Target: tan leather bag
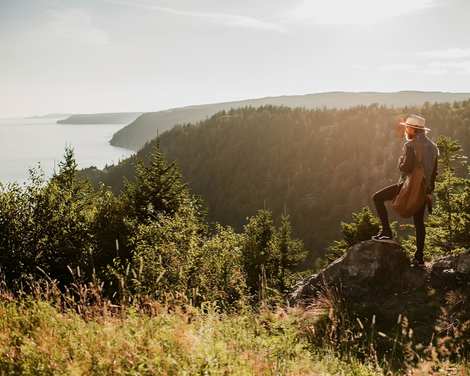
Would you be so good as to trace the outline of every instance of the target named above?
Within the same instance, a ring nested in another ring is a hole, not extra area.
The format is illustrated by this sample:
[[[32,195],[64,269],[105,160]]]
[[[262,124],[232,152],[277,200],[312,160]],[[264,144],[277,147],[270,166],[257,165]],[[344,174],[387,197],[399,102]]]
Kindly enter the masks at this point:
[[[421,145],[414,139],[413,141],[417,147],[418,151],[418,163],[412,172],[407,177],[399,193],[392,201],[392,207],[401,217],[408,218],[412,216],[428,202],[427,187],[426,179],[424,173],[424,169],[421,163]]]

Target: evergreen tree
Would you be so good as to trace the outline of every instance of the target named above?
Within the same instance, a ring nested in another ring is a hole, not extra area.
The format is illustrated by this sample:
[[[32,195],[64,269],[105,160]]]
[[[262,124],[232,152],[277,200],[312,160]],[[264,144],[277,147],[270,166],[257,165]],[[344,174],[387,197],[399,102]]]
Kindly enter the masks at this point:
[[[201,198],[191,195],[189,189],[186,184],[181,183],[181,172],[176,161],[170,164],[168,164],[159,148],[159,143],[156,148],[148,155],[149,165],[146,165],[143,160],[138,159],[134,165],[136,176],[136,183],[131,183],[126,178],[125,187],[125,193],[123,198],[125,202],[133,211],[132,215],[136,218],[139,223],[155,220],[158,213],[166,215],[182,214],[186,210],[192,210],[196,213],[201,225],[204,223],[205,211],[201,210],[202,202]]]
[[[341,222],[343,239],[339,241],[335,241],[335,245],[329,247],[329,252],[326,256],[326,263],[328,264],[334,261],[345,253],[349,247],[361,241],[370,240],[373,235],[377,234],[381,226],[380,220],[373,215],[369,207],[364,207],[360,214],[352,213],[353,221],[352,223]],[[397,222],[394,222],[390,224],[393,231]]]
[[[464,185],[463,190],[460,195],[456,199],[456,206],[459,213],[460,213],[459,230],[455,235],[455,243],[459,245],[462,250],[470,248],[470,179],[466,178],[464,181]],[[470,174],[470,166],[468,170]]]
[[[273,277],[276,276],[279,265],[279,259],[275,245],[275,228],[273,224],[272,215],[272,211],[263,209],[258,211],[257,215],[251,218],[245,227],[244,238],[242,242],[242,254],[246,276],[247,286],[251,293],[262,293],[266,291],[266,283],[270,284],[273,280]]]
[[[303,262],[304,262],[308,252],[303,251],[303,241],[299,239],[292,239],[291,235],[292,231],[292,227],[287,214],[284,214],[280,216],[282,221],[281,226],[277,232],[276,245],[280,259],[279,264],[279,290],[283,296],[292,283],[292,279],[293,271]]]
[[[125,216],[121,223],[118,219],[114,222],[113,231],[124,230],[123,245],[125,256],[120,255],[113,266],[108,267],[107,277],[111,279],[120,279],[125,275],[133,291],[143,293],[156,299],[162,299],[168,294],[177,292],[189,297],[193,295],[193,303],[201,299],[194,289],[199,288],[199,294],[203,289],[196,281],[204,280],[204,276],[209,267],[204,261],[203,248],[208,236],[208,226],[204,218],[206,212],[201,210],[202,200],[190,194],[187,184],[181,184],[181,173],[176,162],[168,164],[158,147],[148,155],[149,164],[147,165],[140,159],[134,164],[136,180],[134,184],[126,180],[126,190],[121,196],[119,202],[120,208],[116,213],[122,212]],[[110,238],[103,237],[103,241],[111,245]],[[204,296],[210,296],[208,292],[204,291]]]
[[[72,148],[66,148],[63,161],[59,162],[59,172],[54,172],[48,183],[38,194],[34,211],[35,230],[33,234],[38,243],[37,247],[38,251],[37,258],[40,267],[52,278],[65,283],[72,281],[72,277],[67,267],[74,269],[81,268],[81,275],[86,270],[90,279],[93,269],[91,258],[92,251],[95,247],[91,228],[95,213],[95,207],[94,203],[95,197],[94,190],[89,180],[81,180],[77,178],[78,168]]]
[[[130,208],[126,206],[121,197],[116,197],[110,187],[106,187],[102,184],[95,196],[94,204],[95,208],[95,214],[91,229],[96,246],[92,253],[92,260],[97,274],[101,277],[103,272],[107,270],[107,266],[113,264],[113,259],[118,258],[123,263],[131,257],[131,252],[132,246],[130,240],[135,231],[135,222],[130,217]]]
[[[469,179],[461,178],[456,176],[456,167],[467,162],[459,153],[462,149],[457,140],[450,140],[452,138],[440,135],[438,139],[437,144],[440,152],[439,163],[441,170],[436,179],[434,193],[436,200],[435,207],[427,222],[428,230],[426,245],[426,253],[429,257],[460,251],[468,247],[470,221],[469,223],[470,207],[468,202],[469,184]]]

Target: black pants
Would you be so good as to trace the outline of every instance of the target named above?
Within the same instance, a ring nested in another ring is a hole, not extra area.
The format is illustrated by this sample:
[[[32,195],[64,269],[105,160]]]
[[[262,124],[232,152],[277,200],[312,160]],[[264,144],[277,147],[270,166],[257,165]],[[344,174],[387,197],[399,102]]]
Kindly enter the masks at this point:
[[[384,188],[373,195],[373,200],[379,217],[382,224],[382,230],[385,235],[392,235],[392,233],[389,222],[387,209],[384,202],[393,200],[394,197],[399,193],[400,187],[398,183]],[[413,216],[413,220],[415,228],[416,244],[417,249],[414,257],[418,260],[423,261],[423,256],[425,237],[426,233],[424,223],[424,212],[427,205],[423,205]]]

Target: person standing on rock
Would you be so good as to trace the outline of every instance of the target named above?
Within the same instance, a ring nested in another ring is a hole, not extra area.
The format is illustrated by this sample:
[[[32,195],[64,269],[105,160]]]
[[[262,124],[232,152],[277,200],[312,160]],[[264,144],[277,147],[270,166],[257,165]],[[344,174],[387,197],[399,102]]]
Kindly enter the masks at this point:
[[[435,183],[435,179],[437,175],[437,165],[438,149],[436,145],[426,136],[426,132],[431,130],[425,127],[425,119],[416,115],[410,115],[404,123],[399,123],[405,126],[405,136],[407,141],[403,148],[403,154],[399,159],[398,167],[402,173],[398,183],[384,188],[373,195],[373,200],[383,228],[371,239],[377,242],[392,242],[393,236],[389,221],[387,209],[384,202],[393,200],[399,193],[408,174],[410,174],[418,163],[418,150],[413,140],[414,139],[421,145],[421,163],[424,169],[424,173],[427,184],[428,194],[434,190]],[[424,264],[423,253],[426,233],[424,223],[424,215],[426,203],[413,215],[413,220],[415,228],[416,242],[416,251],[412,263],[419,265]]]

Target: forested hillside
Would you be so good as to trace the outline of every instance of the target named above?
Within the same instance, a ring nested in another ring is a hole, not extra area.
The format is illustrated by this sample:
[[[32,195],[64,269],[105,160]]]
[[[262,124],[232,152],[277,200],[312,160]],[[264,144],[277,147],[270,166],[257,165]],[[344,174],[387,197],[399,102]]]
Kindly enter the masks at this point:
[[[404,91],[392,93],[366,92],[333,92],[291,96],[286,96],[251,99],[241,101],[189,106],[144,114],[131,123],[114,134],[110,144],[137,151],[159,134],[171,129],[175,124],[193,124],[211,117],[221,111],[229,111],[233,108],[256,107],[270,105],[309,109],[326,108],[345,109],[360,105],[368,106],[374,103],[391,107],[420,106],[427,102],[431,103],[442,102],[450,102],[466,100],[470,98],[470,93],[449,93],[435,92]]]
[[[270,106],[255,108],[249,107],[221,112],[196,125],[179,125],[160,136],[161,149],[169,161],[178,160],[184,181],[188,182],[193,194],[201,195],[205,206],[209,208],[207,219],[232,226],[239,232],[248,218],[264,207],[272,209],[276,223],[280,223],[280,215],[286,209],[291,218],[294,236],[303,239],[312,261],[323,255],[326,247],[340,237],[341,221],[350,221],[352,212],[360,212],[363,206],[373,207],[371,196],[375,191],[398,180],[397,162],[404,139],[396,138],[397,119],[413,113],[426,117],[426,126],[433,130],[427,135],[434,141],[442,134],[459,140],[465,156],[470,149],[470,100],[461,102],[434,104],[425,103],[422,107],[389,108],[377,105],[359,106],[344,110],[326,109],[307,110],[307,109]],[[87,168],[84,175],[91,176],[95,185],[100,181],[118,191],[123,190],[122,175],[132,178],[132,157],[116,166],[109,166],[103,171]],[[137,155],[143,159],[154,146],[153,142],[147,144]]]

